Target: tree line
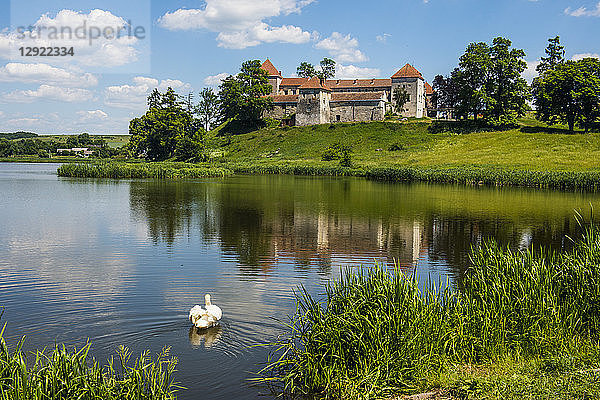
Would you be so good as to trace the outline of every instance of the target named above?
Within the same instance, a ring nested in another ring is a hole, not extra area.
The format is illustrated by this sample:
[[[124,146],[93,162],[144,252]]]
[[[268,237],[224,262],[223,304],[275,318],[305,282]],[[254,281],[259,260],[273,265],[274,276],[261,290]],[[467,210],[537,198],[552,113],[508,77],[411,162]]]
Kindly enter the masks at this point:
[[[510,40],[502,37],[495,38],[490,44],[484,42],[470,43],[459,60],[458,66],[447,76],[439,75],[435,77],[433,86],[434,92],[433,102],[437,108],[448,108],[453,109],[458,119],[481,118],[487,123],[495,125],[514,125],[517,117],[522,116],[530,109],[530,102],[534,105],[538,119],[549,124],[566,123],[572,132],[576,123],[587,131],[600,116],[600,59],[588,58],[576,61],[568,61],[564,59],[565,52],[558,36],[549,40],[545,55],[536,69],[539,75],[534,80],[530,87],[521,75],[527,67],[524,50],[513,48]]]
[[[24,155],[35,155],[42,158],[48,158],[52,154],[56,154],[57,150],[61,148],[95,147],[95,156],[103,158],[109,158],[117,155],[119,151],[116,149],[111,149],[103,138],[94,138],[87,133],[83,133],[79,135],[67,137],[66,142],[61,142],[54,140],[44,141],[46,140],[36,139],[37,135],[33,133],[16,132],[11,134],[4,134],[0,135],[0,157],[10,157]]]

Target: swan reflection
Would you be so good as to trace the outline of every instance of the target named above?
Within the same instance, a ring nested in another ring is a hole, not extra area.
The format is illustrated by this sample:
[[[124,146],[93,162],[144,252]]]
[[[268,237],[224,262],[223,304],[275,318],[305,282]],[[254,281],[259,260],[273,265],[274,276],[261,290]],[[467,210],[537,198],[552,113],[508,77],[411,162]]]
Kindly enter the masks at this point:
[[[216,344],[219,340],[222,334],[222,327],[218,326],[208,329],[199,329],[194,326],[192,326],[189,331],[189,340],[191,345],[195,348],[200,347],[203,343],[205,348],[210,348]]]

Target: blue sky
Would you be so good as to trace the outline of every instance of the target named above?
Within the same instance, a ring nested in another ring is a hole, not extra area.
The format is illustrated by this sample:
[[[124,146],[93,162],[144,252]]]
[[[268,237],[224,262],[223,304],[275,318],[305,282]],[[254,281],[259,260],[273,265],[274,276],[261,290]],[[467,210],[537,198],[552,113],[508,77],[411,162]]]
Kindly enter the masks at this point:
[[[531,81],[536,63],[543,54],[547,39],[559,34],[567,50],[567,58],[597,57],[600,52],[600,2],[596,0],[506,0],[379,0],[367,2],[331,0],[206,0],[172,1],[0,0],[0,131],[26,130],[41,133],[127,133],[129,119],[144,112],[146,95],[154,88],[175,87],[180,93],[197,92],[205,86],[217,86],[220,78],[237,71],[244,60],[269,58],[287,76],[292,76],[301,61],[317,62],[324,57],[331,57],[338,62],[337,78],[388,77],[406,63],[412,63],[430,82],[436,74],[449,74],[469,42],[490,41],[498,35],[511,39],[515,47],[525,49],[529,68],[524,75]],[[50,46],[74,47],[74,56],[28,57],[20,55],[19,47]],[[75,29],[84,25],[82,37],[50,36],[50,29]],[[112,27],[123,34],[118,38],[111,36]],[[101,31],[107,32],[106,36],[90,37]]]

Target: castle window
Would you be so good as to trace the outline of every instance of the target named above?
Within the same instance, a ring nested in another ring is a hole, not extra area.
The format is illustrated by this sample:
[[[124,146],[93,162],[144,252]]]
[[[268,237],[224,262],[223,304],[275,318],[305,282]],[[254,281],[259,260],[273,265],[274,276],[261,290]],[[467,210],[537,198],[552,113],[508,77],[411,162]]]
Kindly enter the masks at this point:
[[[341,116],[340,115],[336,115],[336,121],[339,122],[340,122],[341,118]]]

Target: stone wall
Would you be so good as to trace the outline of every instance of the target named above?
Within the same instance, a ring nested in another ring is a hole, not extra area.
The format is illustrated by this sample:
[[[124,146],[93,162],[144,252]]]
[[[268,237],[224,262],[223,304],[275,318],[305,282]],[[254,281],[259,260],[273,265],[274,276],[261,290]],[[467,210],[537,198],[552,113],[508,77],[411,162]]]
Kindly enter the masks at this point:
[[[264,113],[264,117],[269,118],[279,119],[283,119],[288,116],[296,113],[297,103],[275,103],[272,110],[268,110]]]
[[[331,117],[330,122],[342,122],[375,121],[380,121],[384,119],[385,111],[385,103],[382,101],[363,101],[361,102],[336,102],[330,103],[331,113]]]
[[[298,102],[296,118],[296,126],[303,126],[328,123],[330,122],[330,103],[331,93],[324,90],[316,89],[301,89],[298,98]]]
[[[424,116],[425,108],[425,90],[424,81],[419,78],[392,78],[392,105],[394,101],[393,92],[398,87],[403,87],[410,96],[410,100],[404,106],[404,111],[400,114],[404,117],[412,117],[421,118]]]

